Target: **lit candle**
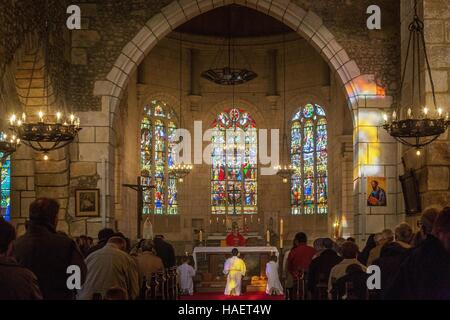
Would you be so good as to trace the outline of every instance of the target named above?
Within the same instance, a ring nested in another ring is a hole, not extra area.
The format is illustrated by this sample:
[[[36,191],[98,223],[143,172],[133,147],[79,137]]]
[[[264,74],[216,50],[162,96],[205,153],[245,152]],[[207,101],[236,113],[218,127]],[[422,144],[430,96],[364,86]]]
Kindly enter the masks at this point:
[[[202,242],[203,240],[203,234],[202,230],[200,230],[199,235],[199,241]]]
[[[284,222],[282,218],[280,221],[280,235],[283,235],[284,233]]]
[[[438,108],[438,113],[440,118],[442,116],[443,110],[442,108]]]
[[[39,111],[38,114],[40,122],[45,122],[43,121],[44,113],[42,111]]]
[[[61,119],[61,112],[57,112],[56,114],[57,122],[59,123]]]
[[[266,234],[266,240],[267,244],[270,244],[270,233],[269,229],[267,229]]]
[[[70,116],[70,121],[72,126],[74,123],[75,117],[72,113]]]
[[[384,121],[387,122],[388,121],[388,117],[386,113],[384,113],[383,116]]]
[[[412,116],[412,112],[411,108],[408,108],[407,115],[408,113],[408,118],[411,118]]]
[[[22,113],[22,121],[25,122],[26,122],[26,114],[24,113]]]
[[[395,120],[397,116],[397,115],[396,111],[393,111],[392,118]]]
[[[13,125],[14,125],[14,124],[16,120],[16,116],[14,113],[10,118],[10,124]]]
[[[424,107],[423,110],[424,115],[427,116],[428,114],[429,109],[426,107]]]

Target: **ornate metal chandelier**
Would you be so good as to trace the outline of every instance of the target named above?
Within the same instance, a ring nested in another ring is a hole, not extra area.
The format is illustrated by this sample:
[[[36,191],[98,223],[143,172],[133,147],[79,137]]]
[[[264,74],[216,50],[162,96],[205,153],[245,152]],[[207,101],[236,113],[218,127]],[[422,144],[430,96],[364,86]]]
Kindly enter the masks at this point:
[[[22,114],[22,118],[18,120],[15,114],[11,115],[10,122],[11,128],[23,143],[34,150],[44,154],[44,160],[48,160],[48,152],[62,148],[71,143],[77,135],[80,130],[80,120],[72,114],[65,118],[63,116],[60,112],[57,112],[56,116],[45,116],[43,112],[39,111],[37,119],[33,121],[27,122],[27,117],[25,113]],[[49,120],[53,117],[53,121]]]
[[[441,107],[437,108],[434,85],[427,53],[424,32],[424,23],[420,19],[417,12],[417,0],[415,0],[415,12],[413,20],[409,26],[410,35],[407,50],[401,83],[400,93],[402,93],[411,49],[413,56],[412,71],[412,84],[411,88],[412,92],[412,105],[407,109],[407,113],[403,118],[400,108],[396,108],[391,115],[383,114],[384,122],[383,128],[393,137],[401,143],[409,147],[415,148],[418,156],[421,154],[421,148],[435,141],[439,136],[445,132],[450,124],[448,114],[444,115],[444,111]],[[420,76],[421,68],[421,48],[422,48],[426,65],[427,72],[430,79],[434,106],[434,110],[430,110],[427,106],[423,107],[419,115],[413,112],[415,104],[416,92],[418,92],[419,106],[422,102],[421,91],[421,80]],[[416,71],[418,80],[418,88],[416,89]]]
[[[243,84],[250,81],[254,79],[258,76],[255,72],[249,69],[245,68],[238,68],[234,66],[235,55],[234,48],[231,44],[232,39],[231,28],[232,15],[231,6],[230,7],[229,16],[229,20],[228,33],[229,33],[227,46],[228,50],[227,56],[228,58],[228,62],[226,66],[221,67],[213,67],[220,64],[222,59],[221,58],[223,50],[219,50],[214,60],[213,65],[211,68],[201,73],[201,77],[217,84],[222,85],[231,85],[233,86]],[[245,61],[245,55],[244,58]]]
[[[0,132],[0,162],[4,161],[11,155],[16,151],[20,144],[20,139],[15,136],[14,134],[9,137],[6,133],[2,132]]]
[[[285,39],[283,39],[283,56],[284,54],[283,61],[283,83],[284,81],[283,90],[283,129],[282,152],[282,159],[286,160],[285,157],[288,152],[287,148],[288,142],[286,130],[286,52]],[[296,170],[294,166],[290,164],[289,158],[287,161],[282,161],[281,165],[274,167],[277,172],[276,174],[282,178],[284,183],[288,183],[291,176],[295,174]]]
[[[55,115],[45,115],[43,111],[39,111],[37,115],[29,116],[23,113],[20,119],[14,114],[10,117],[10,128],[20,140],[26,145],[39,152],[44,154],[43,159],[48,160],[48,153],[66,146],[74,140],[80,130],[80,119],[73,114],[65,115],[58,111]],[[49,68],[49,56],[48,52],[49,42],[49,33],[50,31],[49,24],[48,1],[46,1],[46,16],[45,27],[42,31],[42,42],[44,46],[43,54],[44,58],[43,77],[43,94],[45,101],[45,109],[51,110],[52,108],[49,103],[49,74],[47,71]]]

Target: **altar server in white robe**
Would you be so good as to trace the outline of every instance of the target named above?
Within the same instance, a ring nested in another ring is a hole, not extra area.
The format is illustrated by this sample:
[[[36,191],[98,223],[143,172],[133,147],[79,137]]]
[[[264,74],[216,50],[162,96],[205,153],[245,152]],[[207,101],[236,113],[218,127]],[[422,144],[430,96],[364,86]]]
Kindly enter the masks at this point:
[[[266,264],[266,272],[267,280],[266,293],[269,295],[283,295],[283,289],[279,278],[278,267],[277,258],[274,254],[270,257],[270,261]]]
[[[186,294],[193,295],[194,290],[193,281],[193,277],[195,276],[195,272],[194,268],[190,265],[188,264],[189,258],[190,257],[187,256],[183,257],[183,264],[178,267],[177,270],[180,282],[180,288],[183,294]]]
[[[239,253],[238,249],[234,248],[232,251],[232,257],[226,260],[224,267],[224,274],[227,275],[227,282],[224,295],[233,295],[237,296],[241,295],[241,289],[242,277],[244,277],[246,273],[246,266],[244,261],[238,257]]]

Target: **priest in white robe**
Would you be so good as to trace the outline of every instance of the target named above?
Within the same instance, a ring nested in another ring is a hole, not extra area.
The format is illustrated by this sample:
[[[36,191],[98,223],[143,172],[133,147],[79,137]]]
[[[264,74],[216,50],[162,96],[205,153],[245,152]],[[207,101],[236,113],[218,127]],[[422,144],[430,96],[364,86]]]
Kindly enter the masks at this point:
[[[277,258],[274,254],[273,256],[271,256],[270,260],[266,265],[266,273],[267,279],[266,294],[271,295],[283,295],[283,288],[280,281],[279,276]]]
[[[227,282],[224,294],[228,296],[231,295],[237,296],[241,295],[241,291],[242,277],[244,277],[246,273],[246,266],[244,261],[238,257],[239,253],[238,249],[234,248],[232,251],[232,257],[226,260],[224,267],[224,274],[227,275]]]
[[[190,265],[188,263],[189,258],[186,256],[184,257],[183,258],[183,264],[178,267],[177,270],[180,282],[180,287],[182,294],[194,295],[193,294],[194,290],[193,281],[193,277],[195,276],[195,272],[194,268]]]

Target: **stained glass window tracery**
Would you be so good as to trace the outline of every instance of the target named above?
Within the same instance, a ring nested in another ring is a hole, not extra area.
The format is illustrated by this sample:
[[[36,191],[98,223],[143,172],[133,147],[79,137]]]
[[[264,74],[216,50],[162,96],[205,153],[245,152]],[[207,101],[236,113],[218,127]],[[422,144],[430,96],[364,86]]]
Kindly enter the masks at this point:
[[[211,198],[212,214],[257,214],[257,134],[256,123],[249,113],[242,109],[233,108],[226,110],[218,115],[212,125],[214,132],[212,138],[212,151],[211,155],[212,159],[211,180]]]
[[[175,130],[178,128],[173,120],[174,116],[170,108],[164,101],[154,100],[144,106],[144,115],[141,124],[141,184],[145,186],[154,186],[154,189],[145,189],[143,196],[143,214],[178,214],[177,187],[177,179],[169,172],[169,168],[174,164],[174,147],[176,143]]]
[[[292,118],[291,135],[291,144],[290,153],[292,165],[296,168],[296,172],[291,179],[291,213],[295,215],[327,214],[328,210],[328,171],[327,167],[328,163],[327,144],[328,143],[326,114],[323,108],[316,104],[307,104],[301,108]]]
[[[11,160],[9,156],[2,162],[0,161],[0,183],[1,181],[0,188],[0,216],[3,216],[8,222],[10,219],[10,209],[11,209],[10,205],[11,201],[10,202],[11,197],[10,193],[11,189]],[[3,155],[0,152],[0,160]]]

